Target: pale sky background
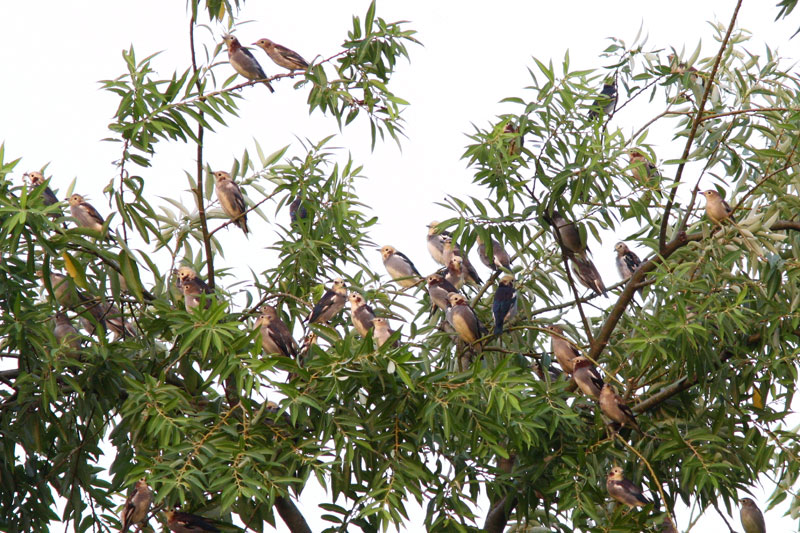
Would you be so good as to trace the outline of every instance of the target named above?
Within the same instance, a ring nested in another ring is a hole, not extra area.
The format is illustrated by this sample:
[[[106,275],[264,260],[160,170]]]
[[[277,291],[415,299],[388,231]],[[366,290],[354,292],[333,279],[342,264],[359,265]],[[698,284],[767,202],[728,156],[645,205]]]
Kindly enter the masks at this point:
[[[530,56],[560,64],[568,48],[573,69],[602,68],[604,64],[598,57],[613,35],[631,44],[641,25],[650,38],[646,47],[692,51],[701,40],[705,57],[718,48],[707,20],[728,23],[735,1],[614,2],[545,2],[385,1],[378,3],[378,15],[388,21],[409,20],[423,46],[410,46],[411,64],[402,60],[390,87],[412,105],[404,112],[406,136],[400,151],[392,140],[370,149],[367,121],[360,118],[328,145],[345,147],[339,161],[346,159],[348,149],[369,179],[357,182],[358,195],[381,219],[370,235],[378,244],[392,244],[412,258],[422,273],[434,270],[423,239],[429,220],[449,218],[450,212],[434,205],[448,194],[481,196],[461,158],[474,124],[485,127],[500,114],[520,111],[520,106],[498,103],[504,96],[531,96],[522,90],[531,82],[527,69],[536,68]],[[117,171],[112,162],[118,158],[120,145],[99,140],[111,136],[107,128],[118,103],[117,96],[99,89],[99,80],[116,78],[126,70],[120,53],[133,43],[138,59],[163,50],[153,64],[164,78],[189,66],[186,3],[142,0],[135,2],[5,2],[0,20],[0,142],[5,141],[6,159],[24,158],[11,178],[20,181],[22,173],[50,163],[46,173],[61,196],[73,178],[78,178],[75,191],[87,196],[104,216],[111,211],[101,190]],[[245,88],[239,118],[230,118],[229,126],[206,136],[206,158],[212,167],[226,169],[247,148],[255,158],[253,138],[269,153],[291,143],[290,155],[299,153],[297,138],[315,141],[338,132],[334,119],[306,111],[307,87],[294,92],[289,80],[277,82],[274,96],[261,87]],[[259,2],[250,0],[238,20],[254,20],[236,33],[244,44],[265,36],[293,49],[308,59],[335,54],[350,28],[353,13],[363,17],[368,1],[308,2]],[[800,57],[800,38],[788,39],[800,24],[800,16],[774,23],[776,0],[747,1],[742,8],[738,23],[755,35],[746,49],[763,54],[765,41],[787,58]],[[144,177],[150,194],[186,198],[184,170],[194,171],[194,146],[161,141],[151,168],[129,170]],[[228,260],[266,261],[272,235],[266,223],[253,215],[251,225],[256,231],[249,241],[237,230],[224,233]],[[608,285],[617,282],[612,245],[619,237],[608,243],[593,243],[594,259]],[[629,134],[651,116],[644,102],[615,115],[613,122]],[[786,504],[765,513],[770,533],[798,531],[797,523],[784,516]],[[670,130],[649,136],[661,160],[678,157],[683,145],[670,144]],[[326,527],[309,488],[302,508],[314,532]],[[713,509],[692,530],[727,531]],[[210,46],[225,32],[223,25],[211,25],[211,34],[199,30],[198,38]],[[763,509],[772,487],[766,482],[764,489],[754,487],[754,497]],[[259,49],[253,52],[270,75],[280,71]],[[683,532],[688,524],[688,512],[678,508],[679,529]],[[385,275],[376,250],[373,269]],[[737,508],[730,523],[740,531]],[[267,203],[264,212],[272,218],[275,204]],[[233,71],[222,67],[220,81]],[[283,224],[288,214],[278,214]]]

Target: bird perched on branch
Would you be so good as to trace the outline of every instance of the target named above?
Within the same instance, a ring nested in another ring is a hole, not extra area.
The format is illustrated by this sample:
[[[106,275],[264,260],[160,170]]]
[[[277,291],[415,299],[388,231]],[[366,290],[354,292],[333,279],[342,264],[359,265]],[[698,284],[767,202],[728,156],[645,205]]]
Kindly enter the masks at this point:
[[[624,477],[623,470],[621,467],[613,467],[608,473],[606,485],[609,495],[619,502],[630,507],[643,506],[652,502],[645,497],[640,489]]]
[[[594,102],[587,117],[592,120],[602,115],[611,115],[614,111],[617,101],[617,88],[615,78],[607,78],[602,88],[599,96]]]
[[[493,333],[497,336],[502,335],[504,323],[512,319],[516,316],[518,310],[517,305],[517,298],[516,291],[514,287],[514,278],[510,275],[506,275],[501,278],[496,292],[494,297],[492,309],[495,322]]]
[[[293,223],[297,222],[297,220],[303,220],[307,219],[308,215],[308,211],[303,202],[303,196],[297,195],[291,203],[289,207],[290,221]]]
[[[433,221],[428,224],[427,245],[429,253],[436,263],[447,266],[447,262],[444,257],[443,249],[444,245],[442,238],[444,236],[452,236],[448,231],[439,231],[437,226],[441,223],[437,221]]]
[[[381,317],[377,317],[372,319],[374,329],[373,332],[373,337],[376,341],[379,348],[383,346],[395,332],[391,329],[386,318]],[[399,346],[399,342],[395,340],[393,347]]]
[[[59,201],[49,186],[46,185],[42,193],[42,200],[44,205],[47,206],[58,204]],[[24,176],[28,178],[33,187],[39,187],[45,184],[45,179],[42,173],[37,171],[32,171],[25,174]]]
[[[574,368],[574,359],[580,356],[580,352],[575,344],[565,338],[563,328],[556,325],[551,325],[546,328],[550,334],[551,342],[551,349],[554,356],[563,370],[567,374],[572,375]]]
[[[422,276],[408,257],[395,249],[394,247],[387,245],[382,247],[380,251],[387,271],[392,278],[400,285],[406,288],[415,286],[422,280]]]
[[[638,149],[630,149],[628,154],[633,175],[642,185],[650,185],[651,178],[657,178],[659,174],[658,168]]]
[[[730,216],[732,209],[730,205],[724,200],[716,190],[707,190],[702,192],[706,200],[706,204],[705,209],[707,217],[714,223],[719,224]]]
[[[428,291],[432,303],[442,310],[446,312],[449,305],[448,297],[449,293],[458,293],[458,289],[454,285],[439,274],[431,274],[426,278]]]
[[[636,420],[635,416],[631,410],[610,384],[607,383],[603,385],[600,393],[599,402],[602,411],[607,417],[623,426],[631,427],[640,433],[643,433]]]
[[[474,343],[488,333],[474,311],[469,305],[464,296],[458,293],[451,293],[448,295],[449,307],[446,314],[447,320],[462,340],[469,344]]]
[[[349,297],[351,308],[351,316],[352,322],[357,331],[362,337],[366,337],[373,326],[373,321],[375,314],[371,307],[366,302],[364,298],[361,294],[353,292]]]
[[[763,515],[753,500],[749,498],[743,498],[740,502],[741,504],[740,515],[742,527],[744,528],[745,533],[766,533],[766,527]]]
[[[614,249],[617,253],[616,261],[616,265],[621,278],[623,281],[628,280],[639,267],[641,265],[641,261],[639,257],[627,247],[626,243],[620,242],[615,245]]]
[[[145,479],[143,478],[136,482],[133,490],[128,497],[124,505],[121,515],[121,526],[120,533],[126,533],[130,527],[145,520],[153,500],[153,494]]]
[[[78,291],[74,281],[72,278],[56,272],[50,271],[48,278],[55,300],[62,306],[66,308],[75,308],[82,302],[86,301],[88,297]],[[36,271],[36,275],[40,278],[42,285],[46,287],[43,271]]]
[[[573,379],[580,390],[588,397],[598,400],[604,384],[602,377],[590,360],[581,356],[572,359],[573,373]]]
[[[263,37],[253,44],[263,49],[272,60],[278,65],[291,71],[298,70],[304,70],[308,68],[309,64],[297,53],[292,50]]]
[[[76,219],[78,226],[90,229],[99,232],[102,238],[108,238],[107,231],[104,230],[104,219],[94,207],[89,203],[79,194],[73,194],[68,199],[72,216]]]
[[[249,50],[241,45],[237,38],[233,35],[227,34],[222,37],[227,46],[229,62],[238,73],[249,80],[265,80],[264,83],[273,94],[274,90],[268,81],[266,81],[267,76],[258,62]]]
[[[588,256],[589,251],[583,239],[577,226],[563,218],[559,212],[554,211],[550,217],[549,222],[554,229],[566,255],[571,262],[573,272],[581,284],[598,294],[605,294],[606,289],[601,277],[594,264]]]
[[[262,346],[267,355],[275,354],[289,358],[296,358],[298,353],[299,347],[285,323],[279,317],[276,309],[268,304],[262,307],[260,316],[257,325],[260,325]]]
[[[209,295],[213,293],[210,287],[204,282],[192,268],[185,266],[180,266],[177,271],[177,280],[176,285],[182,290],[184,297],[185,309],[189,311],[199,305],[201,295],[205,294]],[[210,298],[206,298],[205,308],[209,307],[211,302]]]
[[[443,235],[441,239],[443,244],[443,258],[447,264],[452,257],[460,257],[462,260],[462,267],[464,270],[464,275],[465,281],[478,285],[483,284],[477,272],[468,259],[453,242],[452,236],[447,235]]]
[[[61,312],[56,312],[53,318],[53,332],[58,344],[71,349],[68,353],[71,356],[76,357],[79,355],[76,351],[80,346],[81,341],[80,334],[66,315]]]
[[[247,207],[240,188],[231,178],[227,172],[221,171],[214,172],[215,182],[215,190],[221,206],[223,210],[244,232],[247,236],[248,230],[246,216]]]
[[[219,529],[210,523],[204,518],[200,516],[174,510],[166,510],[167,522],[168,528],[175,533],[200,533],[204,532],[219,533]]]
[[[466,275],[463,266],[463,259],[458,256],[453,256],[448,261],[444,278],[451,285],[456,288],[456,293],[464,284]]]
[[[309,323],[327,323],[343,309],[347,300],[347,291],[343,278],[336,278],[331,288],[326,291],[314,307],[311,314],[308,319]]]
[[[478,252],[481,260],[489,269],[496,270],[500,268],[510,270],[510,259],[509,255],[498,241],[491,239],[492,256],[493,254],[491,261],[488,256],[485,244],[480,236],[477,236],[476,241],[478,244]]]

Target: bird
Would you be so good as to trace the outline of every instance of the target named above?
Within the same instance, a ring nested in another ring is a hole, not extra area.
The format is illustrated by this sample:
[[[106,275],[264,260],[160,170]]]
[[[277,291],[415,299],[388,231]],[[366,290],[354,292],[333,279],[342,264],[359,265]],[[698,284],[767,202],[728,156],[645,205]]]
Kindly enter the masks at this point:
[[[261,38],[253,44],[263,49],[272,60],[278,65],[291,71],[298,70],[306,70],[310,65],[297,53],[292,50],[265,38]]]
[[[617,269],[623,281],[629,279],[641,264],[640,258],[633,252],[632,252],[624,242],[618,242],[614,248],[617,253],[616,262]]]
[[[265,80],[264,83],[273,94],[274,90],[268,81],[266,81],[267,76],[257,60],[247,48],[243,47],[235,36],[227,34],[222,37],[227,46],[229,62],[238,73],[249,80]]]
[[[448,298],[450,306],[447,312],[447,320],[459,336],[463,341],[470,344],[474,343],[485,335],[486,331],[474,311],[468,304],[464,296],[458,293],[449,293]]]
[[[512,137],[508,144],[508,155],[512,157],[521,153],[524,144],[523,137],[519,133],[519,129],[513,123],[509,122],[504,125],[503,133]]]
[[[153,493],[151,489],[148,485],[145,478],[141,478],[135,483],[134,488],[127,498],[121,514],[121,526],[120,533],[126,533],[131,526],[139,523],[145,520],[153,500]]]
[[[308,212],[303,202],[303,198],[298,194],[291,203],[289,207],[290,221],[293,223],[297,222],[298,219],[305,220],[308,216]]]
[[[135,337],[137,332],[133,325],[125,319],[121,311],[115,304],[104,301],[89,302],[87,305],[89,311],[96,323],[112,332],[116,339],[122,337]],[[93,335],[95,331],[95,324],[82,315],[81,321],[85,329]]]
[[[740,514],[741,523],[745,533],[766,533],[766,527],[763,515],[753,500],[749,498],[744,498],[740,500],[741,505]]]
[[[352,322],[357,331],[362,337],[366,337],[373,326],[372,321],[375,317],[374,311],[366,302],[363,296],[357,292],[352,292],[349,297],[351,308],[351,316]]]
[[[204,518],[200,516],[170,509],[165,511],[167,518],[167,524],[169,529],[175,533],[199,533],[203,532],[220,533],[219,529],[211,524]]]
[[[732,209],[728,203],[724,200],[716,190],[707,190],[702,192],[705,197],[706,201],[705,211],[708,218],[714,223],[719,224],[730,216]]]
[[[606,288],[597,269],[591,260],[587,257],[582,257],[576,256],[571,259],[572,269],[578,280],[583,286],[593,291],[598,295],[606,294]]]
[[[637,149],[630,149],[628,154],[633,175],[641,184],[649,184],[651,178],[657,178],[659,174],[658,168],[645,156],[643,152]]]
[[[587,288],[594,291],[598,295],[606,293],[606,288],[598,271],[594,264],[588,256],[589,250],[575,223],[566,220],[558,211],[553,211],[550,217],[550,222],[565,253],[572,265],[572,270],[575,274],[579,282]]]
[[[260,326],[262,347],[267,355],[271,355],[276,354],[284,357],[293,358],[297,357],[299,346],[292,336],[290,331],[286,324],[281,320],[275,308],[266,304],[261,310],[261,314],[256,324]]]
[[[479,256],[484,265],[493,270],[496,270],[500,268],[510,270],[510,258],[508,254],[499,242],[494,239],[491,239],[492,254],[493,254],[492,260],[490,260],[486,251],[486,246],[481,237],[477,235],[478,250]]]
[[[474,267],[471,264],[465,254],[462,254],[458,247],[453,244],[452,236],[446,235],[442,235],[443,251],[443,258],[447,264],[453,256],[462,258],[462,267],[464,270],[464,275],[465,281],[478,285],[483,283]]]
[[[673,74],[677,74],[681,76],[685,75],[688,70],[689,74],[689,81],[693,84],[699,84],[702,88],[704,85],[704,78],[700,75],[698,70],[694,67],[687,67],[687,63],[679,60],[675,54],[672,53],[668,55],[668,60],[670,63],[670,72]]]
[[[327,290],[315,305],[308,319],[309,324],[318,323],[327,323],[343,309],[347,300],[347,291],[343,278],[336,278],[331,288]]]
[[[176,270],[177,280],[176,284],[180,289],[185,284],[191,284],[195,285],[204,293],[209,294],[213,292],[210,287],[206,284],[204,280],[200,278],[196,271],[187,266],[181,266]]]
[[[599,96],[593,103],[588,115],[589,120],[593,120],[602,115],[609,115],[613,113],[617,102],[617,92],[616,81],[612,78],[608,78],[604,83]]]
[[[379,348],[383,346],[395,332],[391,329],[386,318],[381,317],[377,317],[372,319],[374,329],[373,332],[373,337],[377,342]],[[398,341],[394,341],[393,347],[399,346]]]
[[[202,294],[213,294],[212,290],[198,275],[192,268],[185,266],[181,266],[177,272],[178,279],[176,285],[183,291],[185,308],[188,312],[199,305]],[[210,298],[206,298],[205,308],[209,307],[211,303]]]
[[[565,338],[563,328],[557,325],[551,325],[546,328],[549,332],[551,340],[551,351],[561,367],[567,374],[572,375],[573,371],[574,359],[580,356],[580,352],[575,344]]]
[[[572,360],[573,372],[573,379],[580,390],[588,397],[598,400],[604,383],[600,374],[589,359],[579,356]]]
[[[429,253],[436,263],[447,266],[447,261],[445,261],[443,251],[443,236],[452,236],[448,231],[438,231],[439,221],[433,221],[428,224],[427,245]]]
[[[74,355],[76,350],[80,347],[81,339],[78,331],[64,313],[60,312],[56,312],[52,320],[53,324],[53,333],[59,345],[64,346],[71,349],[70,355]]]
[[[60,203],[58,199],[49,186],[46,185],[42,193],[42,200],[44,205],[48,206]],[[45,179],[42,173],[37,171],[32,171],[25,174],[33,187],[38,187],[45,184]]]
[[[73,194],[68,199],[72,216],[76,219],[78,226],[98,231],[103,238],[107,237],[104,227],[104,219],[94,207],[90,204],[79,194]]]
[[[516,291],[514,287],[514,280],[513,276],[507,275],[501,278],[493,300],[492,310],[495,322],[493,333],[497,336],[502,335],[504,323],[514,318],[517,313],[517,298]]]
[[[606,485],[609,495],[614,499],[621,503],[630,507],[643,506],[652,502],[644,496],[641,490],[630,481],[624,477],[622,467],[613,467],[608,473]]]
[[[232,180],[230,174],[224,171],[214,171],[216,193],[224,212],[244,231],[246,236],[249,230],[247,226],[246,213],[247,207],[240,189],[238,185]]]
[[[397,283],[406,288],[415,286],[422,280],[422,276],[408,257],[389,245],[385,245],[380,250],[384,264],[388,273]]]
[[[624,426],[633,427],[637,432],[644,434],[639,426],[632,411],[614,389],[612,385],[605,383],[601,389],[599,400],[600,407],[604,414],[614,421]]]
[[[72,278],[56,272],[51,271],[48,276],[53,295],[57,303],[66,308],[75,308],[81,303],[86,301],[87,297],[78,291]],[[44,279],[44,275],[42,271],[37,271],[37,275],[41,280],[42,284],[46,287]]]
[[[463,259],[458,256],[452,256],[448,262],[444,279],[458,290],[465,284],[465,273],[463,267]]]
[[[448,299],[449,292],[458,293],[458,289],[449,281],[439,274],[431,274],[426,279],[428,291],[432,303],[441,310],[446,312],[449,304]]]

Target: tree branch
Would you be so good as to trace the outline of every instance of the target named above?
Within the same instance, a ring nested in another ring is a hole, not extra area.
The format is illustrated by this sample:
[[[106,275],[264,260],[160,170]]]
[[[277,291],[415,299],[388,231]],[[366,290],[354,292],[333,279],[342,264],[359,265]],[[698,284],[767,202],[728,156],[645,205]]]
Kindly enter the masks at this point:
[[[281,497],[277,497],[275,501],[275,506],[281,518],[292,533],[311,533],[311,530],[302,514],[292,501],[287,498]]]
[[[484,525],[484,531],[488,533],[503,533],[508,521],[509,516],[511,512],[515,507],[517,503],[517,496],[506,495],[494,505],[487,515]]]

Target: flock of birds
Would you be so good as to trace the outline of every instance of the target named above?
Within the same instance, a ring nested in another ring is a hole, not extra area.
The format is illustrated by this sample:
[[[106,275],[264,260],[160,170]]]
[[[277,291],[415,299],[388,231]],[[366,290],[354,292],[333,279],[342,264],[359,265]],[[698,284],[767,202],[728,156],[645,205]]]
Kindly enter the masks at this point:
[[[403,288],[411,288],[425,282],[432,305],[444,312],[446,324],[465,345],[465,351],[480,350],[482,342],[491,337],[461,291],[465,284],[482,285],[481,278],[466,256],[453,242],[453,237],[435,221],[428,224],[427,247],[432,257],[443,269],[423,277],[408,257],[388,244],[380,249],[384,265],[390,277]],[[612,421],[615,431],[627,426],[643,434],[633,413],[611,384],[605,383],[594,362],[584,356],[558,325],[547,326],[555,359],[581,392],[598,403],[602,412]],[[324,324],[336,318],[349,300],[352,324],[359,335],[372,337],[380,348],[395,335],[386,318],[377,316],[359,291],[348,292],[343,279],[337,278],[316,304],[307,319],[309,324]],[[85,330],[94,335],[98,325],[104,326],[118,337],[133,336],[137,332],[113,303],[98,301],[77,290],[68,277],[51,271],[48,282],[56,301],[67,309],[86,308],[91,318],[84,313],[79,318]],[[494,336],[501,336],[506,323],[517,315],[517,299],[510,256],[495,238],[488,244],[477,238],[478,254],[485,266],[502,272],[493,300]],[[577,280],[596,294],[606,294],[606,288],[589,255],[589,250],[576,224],[554,211],[547,218]],[[294,358],[301,364],[309,347],[317,340],[313,332],[306,335],[302,349],[274,307],[265,304],[256,323],[260,329],[263,352]],[[227,172],[217,170],[214,174],[216,194],[221,207],[231,221],[248,234],[247,215],[249,210],[239,187]],[[199,305],[209,306],[214,292],[192,268],[183,265],[176,272],[176,285],[183,292],[185,309],[190,311]],[[122,532],[146,520],[154,495],[144,478],[136,483],[123,508],[121,516]],[[233,35],[224,35],[230,63],[237,72],[249,80],[261,80],[274,92],[263,70],[253,55]],[[651,503],[637,486],[624,477],[624,470],[617,465],[608,472],[606,485],[609,496],[631,508]],[[78,193],[67,198],[71,215],[78,226],[96,231],[100,238],[111,240],[105,218]],[[166,510],[168,528],[177,533],[215,532],[220,530],[203,517],[174,510]],[[299,54],[266,38],[253,43],[263,49],[276,64],[291,71],[307,69],[309,65]],[[77,352],[81,336],[63,311],[54,316],[54,334],[58,342]],[[617,269],[623,281],[629,279],[641,264],[640,258],[621,241],[615,246]],[[751,499],[742,500],[741,521],[746,533],[766,533],[763,515]],[[712,222],[719,224],[729,217],[731,209],[716,190],[702,192],[706,199],[706,214]],[[612,112],[616,103],[616,83],[607,80],[590,114],[591,118]],[[41,198],[46,206],[60,204],[41,172],[26,173],[32,187],[42,187]],[[629,152],[634,171],[651,174],[657,169],[639,150]],[[289,207],[292,220],[309,216],[298,196]],[[666,531],[675,531],[671,518],[667,518]]]

